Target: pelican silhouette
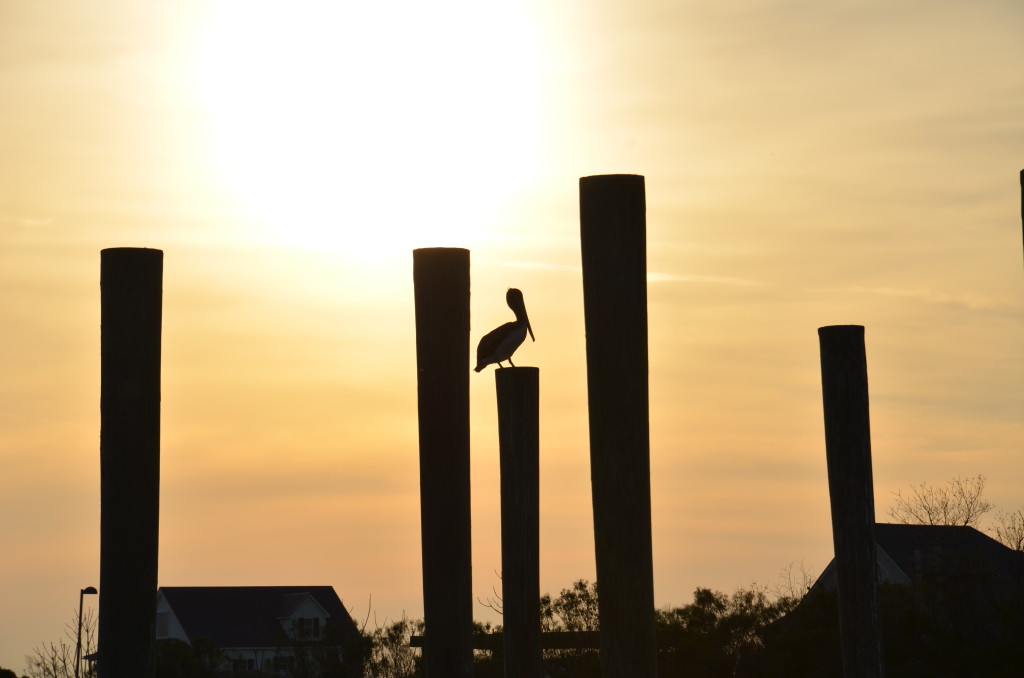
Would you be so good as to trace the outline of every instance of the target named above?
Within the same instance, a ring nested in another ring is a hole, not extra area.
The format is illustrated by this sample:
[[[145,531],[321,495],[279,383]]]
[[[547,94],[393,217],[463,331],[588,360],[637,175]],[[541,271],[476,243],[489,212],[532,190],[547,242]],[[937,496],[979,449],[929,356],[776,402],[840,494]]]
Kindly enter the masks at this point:
[[[516,320],[512,322],[507,322],[488,333],[480,340],[477,350],[477,364],[474,371],[479,372],[489,364],[496,363],[498,368],[502,368],[501,362],[506,360],[515,368],[510,357],[524,341],[528,332],[532,341],[536,341],[526,311],[522,292],[515,288],[509,288],[506,294],[506,302],[516,316]]]

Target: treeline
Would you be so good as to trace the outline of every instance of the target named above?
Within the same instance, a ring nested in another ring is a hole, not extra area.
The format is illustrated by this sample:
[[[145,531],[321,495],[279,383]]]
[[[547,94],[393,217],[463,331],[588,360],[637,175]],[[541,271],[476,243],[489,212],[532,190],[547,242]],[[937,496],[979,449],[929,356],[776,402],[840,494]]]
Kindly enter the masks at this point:
[[[772,595],[757,586],[739,589],[729,594],[698,587],[691,604],[656,610],[659,678],[817,678],[842,675],[839,640],[837,599],[834,593],[819,588],[806,595]],[[886,667],[889,678],[937,678],[961,676],[1001,678],[1024,675],[1024,596],[979,599],[960,588],[927,584],[906,586],[882,584],[879,591]],[[410,636],[423,634],[423,621],[404,619],[371,632],[369,649],[364,667],[364,678],[415,678],[423,675],[420,650],[409,646]],[[546,631],[585,631],[597,629],[597,586],[581,579],[555,597],[542,597],[542,628]],[[545,650],[545,673],[553,678],[599,678],[600,664],[597,649]],[[476,678],[499,678],[503,676],[501,658],[495,652],[477,651],[475,670]],[[478,632],[500,632],[500,627],[478,626]]]
[[[841,675],[837,596],[820,586],[805,594],[806,581],[774,594],[759,586],[743,587],[730,594],[698,587],[690,604],[656,610],[659,678],[816,678]],[[979,596],[970,582],[951,579],[904,585],[880,584],[879,591],[884,654],[888,678],[936,678],[968,676],[975,678],[1005,678],[1024,674],[1024,594],[1020,589]],[[360,647],[329,637],[291,647],[297,661],[287,666],[275,666],[262,675],[295,678],[418,678],[423,676],[422,651],[411,645],[412,636],[423,636],[424,621],[406,618],[364,631]],[[221,678],[226,675],[251,678],[254,674],[240,666],[233,672],[219,648],[198,642],[191,644],[172,642],[157,645],[156,678]],[[598,586],[581,579],[555,596],[542,595],[540,623],[543,631],[596,631],[598,627]],[[599,678],[600,663],[597,649],[581,648],[543,651],[546,674],[552,678]],[[37,652],[39,661],[30,662],[29,678],[71,678],[73,662],[41,661],[47,654]],[[504,678],[500,652],[476,651],[475,678]],[[499,634],[502,627],[477,623],[477,634]],[[92,664],[81,666],[83,678],[94,674]],[[0,676],[14,677],[13,672],[0,669]],[[500,612],[500,600],[489,603]]]
[[[693,604],[657,610],[656,617],[659,651],[659,676],[735,676],[737,668],[763,658],[764,634],[768,627],[796,607],[799,599],[789,596],[770,596],[764,588],[753,587],[738,590],[731,595],[702,588],[695,591]],[[410,647],[411,636],[423,633],[423,621],[404,619],[376,630],[370,635],[371,647],[364,669],[364,678],[415,678],[423,675],[420,650]],[[543,631],[598,631],[598,593],[596,583],[579,580],[555,597],[545,594],[541,599],[541,626]],[[600,676],[599,654],[595,648],[544,650],[546,675],[585,678]],[[500,653],[477,651],[474,674],[479,678],[498,678],[504,675]],[[478,625],[479,633],[498,633],[502,628]]]

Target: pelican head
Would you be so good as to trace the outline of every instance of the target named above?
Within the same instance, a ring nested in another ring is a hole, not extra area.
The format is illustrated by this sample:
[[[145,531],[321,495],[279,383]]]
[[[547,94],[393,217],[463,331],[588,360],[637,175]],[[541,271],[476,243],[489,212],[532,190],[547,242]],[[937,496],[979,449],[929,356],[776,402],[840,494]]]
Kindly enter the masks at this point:
[[[525,323],[528,332],[532,341],[536,341],[528,317],[522,292],[516,288],[509,288],[506,294],[506,300],[507,304],[514,313],[518,323]]]

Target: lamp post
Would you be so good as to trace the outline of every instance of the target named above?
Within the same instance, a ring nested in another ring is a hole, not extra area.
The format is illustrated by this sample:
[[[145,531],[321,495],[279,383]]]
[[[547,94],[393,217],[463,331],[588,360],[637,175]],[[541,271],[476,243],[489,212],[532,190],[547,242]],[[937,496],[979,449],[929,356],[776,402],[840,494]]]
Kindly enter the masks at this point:
[[[94,595],[98,593],[95,587],[90,586],[80,590],[80,600],[77,625],[77,637],[75,661],[75,678],[79,678],[79,669],[81,653],[82,619],[83,609],[83,603],[84,595],[89,594]]]

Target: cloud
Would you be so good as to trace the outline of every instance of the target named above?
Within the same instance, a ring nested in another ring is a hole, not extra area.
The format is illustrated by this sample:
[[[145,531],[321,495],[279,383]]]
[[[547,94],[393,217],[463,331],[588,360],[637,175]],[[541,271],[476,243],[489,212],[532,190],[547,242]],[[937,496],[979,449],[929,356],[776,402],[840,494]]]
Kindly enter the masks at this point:
[[[546,262],[526,261],[519,261],[515,262],[503,262],[503,265],[514,268],[537,270],[569,272],[582,274],[582,270],[581,266],[577,266],[564,264],[558,264]]]
[[[902,288],[882,286],[876,287],[854,286],[849,288],[851,292],[872,294],[889,297],[906,298],[927,303],[976,311],[1021,312],[1024,308],[1020,303],[1003,298],[976,296],[978,295],[949,294],[925,288]]]
[[[647,283],[652,284],[673,282],[743,286],[762,286],[762,282],[748,279],[725,276],[693,275],[668,273],[650,270],[647,274]],[[503,264],[510,267],[537,270],[568,272],[582,274],[582,268],[579,266],[541,262],[519,261],[521,262],[508,262]]]
[[[52,217],[43,218],[21,217],[0,217],[0,224],[5,225],[12,225],[16,227],[30,229],[39,228],[49,226],[55,223],[55,219]]]
[[[653,271],[647,273],[647,283],[676,282],[707,284],[731,285],[738,286],[762,286],[762,282],[747,279],[724,276],[688,275],[673,274]]]

